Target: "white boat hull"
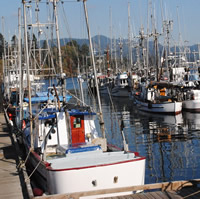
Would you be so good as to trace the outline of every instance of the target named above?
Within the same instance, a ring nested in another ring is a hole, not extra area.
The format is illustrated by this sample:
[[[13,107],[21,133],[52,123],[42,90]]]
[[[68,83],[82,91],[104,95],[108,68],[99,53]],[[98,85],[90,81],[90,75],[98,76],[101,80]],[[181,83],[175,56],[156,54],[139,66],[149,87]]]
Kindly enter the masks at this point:
[[[187,111],[196,112],[200,112],[200,100],[198,99],[196,100],[184,100],[183,103],[183,109]]]
[[[156,104],[152,103],[144,102],[137,99],[135,99],[135,101],[139,109],[143,111],[155,113],[162,113],[173,114],[177,114],[181,113],[182,109],[182,102],[172,102],[158,103],[154,103]]]
[[[111,164],[98,166],[93,165],[93,167],[79,168],[73,169],[73,168],[66,170],[48,170],[48,176],[49,180],[48,181],[49,190],[51,194],[66,193],[81,192],[99,190],[106,189],[119,188],[137,185],[144,185],[145,167],[145,159],[139,159],[141,160],[128,161],[115,164]],[[93,197],[96,198],[97,196]]]
[[[120,188],[132,186],[143,185],[145,177],[145,157],[135,156],[134,153],[125,153],[122,151],[110,152],[102,153],[98,151],[92,152],[83,152],[83,154],[75,155],[77,154],[70,154],[65,157],[57,158],[50,158],[47,162],[43,161],[40,162],[40,156],[34,152],[31,152],[27,162],[28,164],[27,166],[33,170],[37,167],[36,171],[34,172],[35,178],[38,184],[42,189],[44,191],[51,195],[52,194],[66,194],[70,193],[92,191],[105,189]],[[106,194],[106,196],[117,196],[121,193],[114,193],[112,194]],[[127,195],[133,192],[124,192],[123,195]],[[97,198],[96,194],[95,196],[89,197],[90,198]]]

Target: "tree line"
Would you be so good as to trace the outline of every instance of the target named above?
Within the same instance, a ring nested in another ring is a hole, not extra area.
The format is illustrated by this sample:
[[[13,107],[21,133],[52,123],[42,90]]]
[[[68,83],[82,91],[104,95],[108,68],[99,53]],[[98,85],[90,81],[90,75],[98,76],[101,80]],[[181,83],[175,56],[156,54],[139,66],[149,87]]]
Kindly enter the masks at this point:
[[[85,66],[87,56],[89,56],[89,48],[87,44],[85,44],[79,45],[76,40],[72,40],[61,46],[62,57],[63,71],[68,77],[74,76],[78,75],[78,65],[80,68],[80,73],[83,69],[84,64]],[[40,58],[46,61],[42,62],[44,69],[50,67],[52,64],[52,59],[57,74],[59,73],[58,62],[58,57],[57,48],[55,42],[47,41],[46,40],[38,42],[36,36],[33,34],[31,37],[28,33],[28,40],[29,52],[34,50],[34,53],[30,53],[31,57],[30,59],[36,59],[37,64],[38,63]],[[11,40],[11,44],[9,45],[2,34],[0,32],[0,70],[1,76],[3,73],[2,59],[5,51],[6,54],[7,53],[17,49],[18,47],[18,40],[16,36],[14,34]],[[21,47],[22,51],[21,53],[22,55],[22,60],[24,60],[24,50],[23,43]],[[50,72],[46,70],[45,70],[40,74],[46,74]],[[40,50],[41,55],[39,57],[39,48]],[[52,56],[52,58],[48,57]],[[8,50],[9,47],[9,52]]]

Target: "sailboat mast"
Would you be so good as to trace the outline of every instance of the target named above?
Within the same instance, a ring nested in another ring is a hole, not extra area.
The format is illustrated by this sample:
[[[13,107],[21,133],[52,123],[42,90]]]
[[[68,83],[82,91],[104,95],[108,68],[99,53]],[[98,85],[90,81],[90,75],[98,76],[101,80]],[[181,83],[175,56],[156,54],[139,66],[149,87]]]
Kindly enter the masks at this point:
[[[100,113],[99,117],[100,115],[100,125],[103,136],[104,139],[105,137],[105,130],[103,118],[102,112],[101,103],[100,97],[98,84],[97,79],[96,69],[94,57],[93,47],[91,37],[89,26],[88,15],[86,4],[86,1],[88,0],[83,0],[84,9],[86,22],[87,29],[89,41],[90,48],[92,60],[93,67],[94,73],[95,82],[96,86],[97,95],[99,108]]]
[[[59,30],[58,21],[57,12],[57,8],[56,6],[57,0],[53,0],[53,7],[55,18],[56,34],[57,38],[58,54],[59,64],[61,79],[62,88],[63,102],[66,102],[65,95],[65,86],[64,77],[63,70],[62,61],[61,48],[60,43]]]
[[[28,90],[29,105],[30,121],[30,129],[31,145],[31,150],[33,150],[33,125],[32,110],[31,95],[31,91],[30,76],[29,65],[29,61],[28,44],[27,32],[26,15],[26,4],[25,0],[22,0],[23,6],[24,22],[25,39],[25,49],[26,65],[27,82]]]

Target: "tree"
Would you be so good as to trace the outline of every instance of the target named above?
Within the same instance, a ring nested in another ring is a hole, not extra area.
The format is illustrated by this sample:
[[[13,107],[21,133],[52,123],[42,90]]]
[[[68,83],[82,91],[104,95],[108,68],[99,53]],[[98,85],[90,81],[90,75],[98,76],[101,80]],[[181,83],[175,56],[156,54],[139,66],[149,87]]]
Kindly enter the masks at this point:
[[[89,48],[87,44],[83,44],[80,49],[80,54],[84,56],[88,56],[89,54]]]
[[[2,60],[2,56],[4,53],[4,45],[8,45],[6,44],[8,43],[4,40],[4,36],[0,33],[0,57]],[[5,47],[6,47],[7,46],[5,46]]]
[[[32,36],[32,48],[34,49],[38,49],[37,39],[34,33]]]
[[[16,36],[17,35],[13,35],[12,40],[11,38],[11,43],[12,49],[16,49],[17,47],[18,40]]]
[[[62,51],[63,63],[64,72],[69,75],[72,76],[70,75],[75,74],[77,73],[78,59],[79,50],[79,46],[76,41],[72,40],[73,41],[68,42],[66,46],[62,47]]]
[[[83,44],[80,49],[80,56],[79,54],[80,58],[80,60],[81,64],[80,62],[81,66],[85,65],[83,64],[86,63],[87,56],[89,56],[89,48],[87,44]],[[91,64],[89,63],[88,63],[89,65]]]

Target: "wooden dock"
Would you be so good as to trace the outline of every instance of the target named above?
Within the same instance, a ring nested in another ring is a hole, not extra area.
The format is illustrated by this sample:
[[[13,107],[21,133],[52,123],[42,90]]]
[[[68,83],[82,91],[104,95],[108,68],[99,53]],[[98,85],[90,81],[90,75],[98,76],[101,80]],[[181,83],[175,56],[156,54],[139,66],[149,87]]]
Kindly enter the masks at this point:
[[[83,192],[67,194],[63,194],[35,197],[35,199],[78,199],[83,198],[85,199],[90,198],[93,196],[92,198],[109,199],[200,199],[200,189],[197,185],[200,183],[200,179],[196,179],[198,180],[186,181],[179,181],[160,183],[141,185],[143,186],[136,186],[123,188],[113,189],[100,190],[96,191]],[[127,195],[123,194],[125,192],[136,191],[139,190],[143,190],[148,192],[136,193]],[[120,196],[111,197],[107,196],[103,196],[103,194],[116,194],[116,195],[120,194]],[[96,198],[95,195],[99,195]]]
[[[29,194],[28,194],[26,185],[24,182],[24,178],[22,170],[17,168],[19,161],[16,148],[15,146],[15,142],[12,136],[10,135],[8,127],[3,113],[0,113],[0,198],[12,199],[16,199],[29,198]]]

